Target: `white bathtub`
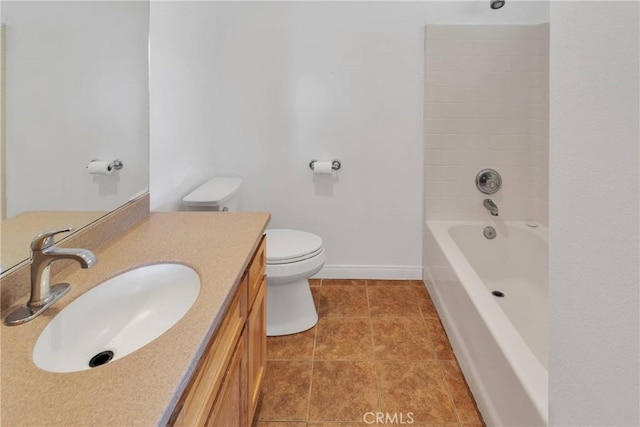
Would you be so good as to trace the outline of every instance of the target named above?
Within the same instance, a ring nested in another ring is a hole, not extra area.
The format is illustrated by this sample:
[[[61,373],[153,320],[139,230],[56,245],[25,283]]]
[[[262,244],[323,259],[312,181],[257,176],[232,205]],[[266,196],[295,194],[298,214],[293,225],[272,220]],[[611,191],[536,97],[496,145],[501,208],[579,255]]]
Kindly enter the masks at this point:
[[[532,228],[523,223],[498,221],[470,222],[427,221],[425,229],[425,281],[439,313],[456,355],[485,421],[488,426],[535,426],[548,424],[547,315],[548,271],[548,248],[545,227]],[[489,224],[497,230],[497,237],[491,240],[484,238],[483,229]],[[503,299],[492,295],[492,291],[504,292]]]

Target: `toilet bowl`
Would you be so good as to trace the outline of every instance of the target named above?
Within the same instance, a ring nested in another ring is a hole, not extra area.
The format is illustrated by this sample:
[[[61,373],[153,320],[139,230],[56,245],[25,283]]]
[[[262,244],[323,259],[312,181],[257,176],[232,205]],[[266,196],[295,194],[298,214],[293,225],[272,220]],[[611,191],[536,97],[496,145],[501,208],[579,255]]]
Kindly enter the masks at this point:
[[[325,261],[325,252],[322,240],[319,236],[304,231],[285,229],[270,229],[266,231],[267,251],[267,263],[266,267],[267,281],[267,336],[276,336],[292,334],[304,331],[314,326],[317,322],[318,316],[307,279],[320,271]]]
[[[266,250],[267,300],[267,336],[288,335],[304,331],[317,324],[318,316],[307,279],[317,273],[323,267],[325,260],[325,252],[322,240],[319,236],[305,231],[286,229],[270,229],[266,231]],[[188,210],[237,211],[238,194],[242,181],[238,178],[230,178],[216,177],[205,183],[183,198],[183,203]]]

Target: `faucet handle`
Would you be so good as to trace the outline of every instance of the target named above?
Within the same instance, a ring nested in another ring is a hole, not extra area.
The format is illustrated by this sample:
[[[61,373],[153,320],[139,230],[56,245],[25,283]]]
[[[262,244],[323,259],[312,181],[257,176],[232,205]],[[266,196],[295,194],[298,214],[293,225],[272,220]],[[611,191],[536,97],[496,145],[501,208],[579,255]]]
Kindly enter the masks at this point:
[[[63,233],[74,231],[74,228],[69,227],[63,229],[48,231],[39,234],[32,240],[31,247],[31,251],[40,251],[45,249],[53,245],[54,241],[53,237],[58,234]]]

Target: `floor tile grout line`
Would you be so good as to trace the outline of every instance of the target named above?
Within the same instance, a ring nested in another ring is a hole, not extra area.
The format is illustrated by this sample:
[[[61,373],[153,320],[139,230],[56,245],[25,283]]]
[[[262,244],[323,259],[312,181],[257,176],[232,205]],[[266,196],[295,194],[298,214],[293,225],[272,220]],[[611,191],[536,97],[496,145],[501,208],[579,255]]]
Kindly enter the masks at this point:
[[[421,319],[424,326],[427,332],[427,337],[431,345],[431,347],[433,351],[433,356],[434,360],[438,360],[439,359],[435,341],[428,323],[426,318],[422,315],[422,309],[419,304],[419,308],[421,315]]]
[[[430,347],[431,347],[434,360],[438,360],[438,353],[435,342],[431,333],[431,331],[427,322],[424,318],[422,318],[422,322],[424,326],[427,333],[427,339],[428,339],[430,343]]]
[[[378,410],[383,412],[383,402],[381,386],[381,382],[377,367],[377,359],[376,354],[374,333],[373,326],[373,318],[371,315],[371,309],[369,295],[369,289],[368,280],[365,280],[365,290],[369,315],[370,337],[372,346],[373,358],[373,365],[376,384],[376,391],[378,403]],[[363,421],[364,419],[364,413],[363,415]]]
[[[442,360],[436,360],[437,365],[446,388],[448,396],[454,410],[458,424],[458,425],[462,425],[462,421],[460,415],[459,415],[457,406],[456,406],[452,391],[448,381],[447,380],[445,373],[442,367]]]
[[[317,362],[373,362],[396,363],[401,364],[401,363],[424,362],[432,362],[436,361],[451,362],[453,359],[442,359],[430,357],[431,358],[417,358],[395,359],[391,358],[387,359],[371,359],[355,358],[351,359],[343,358],[332,359],[326,358],[320,358],[314,360]],[[271,361],[305,361],[310,362],[310,359],[272,359]]]
[[[318,320],[315,326],[314,339],[311,356],[311,374],[309,388],[307,403],[307,407],[306,418],[305,422],[308,424],[310,416],[311,405],[311,401],[313,386],[313,377],[315,369],[315,353],[319,326],[318,324],[320,320],[319,313],[320,313],[321,301],[322,300],[318,299],[318,305],[317,309],[318,315]],[[323,283],[321,278],[320,285]]]
[[[371,317],[372,316],[325,316],[324,319],[367,319]]]
[[[315,345],[317,338],[317,334],[318,332],[316,328],[314,339],[314,343],[312,356],[311,363],[311,375],[310,379],[308,396],[307,403],[306,419],[304,421],[308,423],[310,416],[311,405],[311,401],[313,386],[313,378],[315,370]]]

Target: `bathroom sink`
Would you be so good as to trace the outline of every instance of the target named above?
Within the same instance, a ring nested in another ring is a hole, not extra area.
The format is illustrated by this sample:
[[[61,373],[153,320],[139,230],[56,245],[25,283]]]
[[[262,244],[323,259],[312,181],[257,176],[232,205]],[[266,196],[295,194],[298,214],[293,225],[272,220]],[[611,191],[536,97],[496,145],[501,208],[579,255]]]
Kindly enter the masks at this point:
[[[33,351],[34,363],[43,370],[54,372],[75,372],[93,368],[123,357],[139,349],[163,334],[181,319],[196,301],[200,288],[199,275],[191,268],[181,264],[164,263],[140,267],[118,275],[98,285],[79,297],[56,315],[39,336]]]

